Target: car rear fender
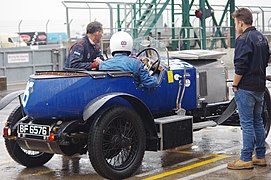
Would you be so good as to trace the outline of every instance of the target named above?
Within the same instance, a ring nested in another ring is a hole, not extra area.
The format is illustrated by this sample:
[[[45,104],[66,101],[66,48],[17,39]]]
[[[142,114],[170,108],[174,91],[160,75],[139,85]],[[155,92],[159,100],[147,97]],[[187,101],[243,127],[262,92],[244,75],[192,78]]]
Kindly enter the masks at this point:
[[[17,97],[18,97],[23,94],[25,90],[18,90],[20,91],[16,91],[11,93],[7,95],[3,98],[0,100],[0,110],[1,110],[7,106],[9,104]]]
[[[141,117],[146,131],[147,139],[147,145],[146,150],[153,151],[157,151],[158,147],[158,139],[157,132],[155,126],[154,119],[149,109],[146,105],[144,105],[146,104],[136,97],[132,95],[124,93],[111,93],[95,98],[95,99],[88,103],[84,109],[83,116],[83,120],[86,121],[92,116],[107,102],[111,99],[118,97],[120,97],[124,99],[132,105],[132,106],[135,110]]]

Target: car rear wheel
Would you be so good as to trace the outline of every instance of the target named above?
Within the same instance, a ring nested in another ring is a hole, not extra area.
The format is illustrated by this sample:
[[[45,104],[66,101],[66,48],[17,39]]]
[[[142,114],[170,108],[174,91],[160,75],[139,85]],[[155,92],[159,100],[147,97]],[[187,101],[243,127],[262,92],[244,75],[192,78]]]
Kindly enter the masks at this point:
[[[267,137],[269,133],[270,129],[271,113],[271,107],[270,94],[268,89],[266,87],[264,97],[263,112],[262,114],[264,126],[265,132],[265,137]]]
[[[19,146],[16,139],[9,139],[5,138],[5,145],[7,150],[9,154],[12,158],[14,160],[20,164],[27,167],[34,167],[41,166],[48,162],[53,156],[53,154],[45,153],[37,151],[26,150],[24,149]],[[20,106],[17,106],[10,115],[8,119],[8,121],[11,125],[12,128],[23,116],[22,114],[22,110]],[[16,128],[14,131],[16,132]]]
[[[89,152],[89,157],[92,164],[97,173],[106,178],[111,179],[122,179],[130,177],[138,169],[141,164],[144,155],[146,142],[145,132],[143,124],[141,119],[139,115],[133,110],[129,108],[122,106],[114,106],[104,111],[91,128],[89,136],[88,148]]]

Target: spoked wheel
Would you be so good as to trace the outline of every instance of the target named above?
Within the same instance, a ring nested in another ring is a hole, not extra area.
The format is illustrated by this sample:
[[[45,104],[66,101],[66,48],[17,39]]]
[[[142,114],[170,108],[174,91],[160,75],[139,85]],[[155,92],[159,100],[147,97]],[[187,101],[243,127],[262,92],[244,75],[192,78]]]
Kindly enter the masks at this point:
[[[48,162],[53,156],[53,154],[45,153],[37,151],[26,150],[22,148],[18,145],[17,140],[13,140],[5,138],[5,145],[9,154],[12,158],[14,160],[20,164],[27,167],[34,167],[41,166]],[[12,127],[23,117],[22,112],[22,110],[19,105],[18,107],[16,107],[10,115],[8,119],[8,121],[11,125]],[[16,131],[16,130],[17,129],[13,130]]]
[[[89,138],[88,148],[89,152],[89,157],[92,164],[97,173],[106,178],[111,179],[122,179],[130,177],[138,169],[141,164],[144,155],[145,147],[146,140],[144,127],[140,117],[135,111],[129,108],[121,106],[115,106],[110,108],[103,113],[101,115],[92,127],[90,131]]]
[[[262,114],[264,126],[265,132],[265,139],[268,136],[270,129],[271,113],[270,94],[268,89],[266,87],[264,97],[263,112]]]

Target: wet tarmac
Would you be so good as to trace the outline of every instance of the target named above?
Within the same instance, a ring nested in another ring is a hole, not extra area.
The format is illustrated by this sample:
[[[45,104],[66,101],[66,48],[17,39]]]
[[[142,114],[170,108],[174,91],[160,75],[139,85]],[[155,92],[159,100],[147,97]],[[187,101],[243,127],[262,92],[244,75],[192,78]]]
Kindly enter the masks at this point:
[[[252,170],[243,170],[239,171],[229,170],[226,167],[226,163],[238,158],[242,142],[241,139],[241,132],[240,127],[220,126],[207,128],[193,133],[194,142],[192,146],[186,149],[175,149],[166,151],[152,152],[146,152],[141,166],[138,172],[132,177],[129,179],[215,179],[271,179],[270,154],[270,144],[271,140],[270,136],[266,139],[268,166],[264,167],[256,167]],[[0,159],[0,179],[25,179],[29,180],[48,179],[102,179],[95,171],[92,167],[88,157],[88,155],[77,155],[70,157],[60,155],[56,155],[47,163],[43,167],[33,168],[26,168],[18,164],[10,158],[6,150],[1,131],[0,146],[0,150],[1,154]],[[19,104],[15,101],[2,111],[1,110],[0,118],[3,123],[12,110],[12,109]],[[4,127],[2,122],[0,128],[1,129]]]
[[[242,144],[240,127],[224,126],[218,126],[204,129],[193,133],[193,144],[189,147],[156,152],[146,152],[141,166],[134,176],[128,179],[145,179],[149,180],[156,179],[177,179],[187,180],[191,179],[210,180],[224,180],[247,179],[264,180],[271,179],[271,163],[270,159],[271,149],[271,135],[268,136],[266,141],[268,166],[264,167],[256,167],[252,170],[228,170],[226,167],[227,163],[238,158]],[[20,165],[11,159],[6,150],[2,131],[3,125],[11,111],[20,103],[16,99],[0,112],[0,150],[1,154],[0,159],[0,179],[36,180],[51,179],[70,179],[74,180],[93,179],[104,179],[98,175],[92,167],[87,154],[83,155],[75,155],[71,157],[56,155],[47,163],[44,166],[36,168],[26,168]],[[8,91],[0,91],[0,98],[9,93],[16,90],[24,89],[24,85],[18,85],[16,86],[8,86]],[[268,84],[269,90],[271,86]]]

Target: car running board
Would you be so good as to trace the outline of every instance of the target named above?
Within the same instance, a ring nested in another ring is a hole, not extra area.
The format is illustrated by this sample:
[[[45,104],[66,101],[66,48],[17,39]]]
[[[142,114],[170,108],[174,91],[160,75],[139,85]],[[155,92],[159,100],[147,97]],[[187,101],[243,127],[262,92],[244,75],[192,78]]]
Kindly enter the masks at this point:
[[[208,127],[213,127],[217,125],[218,124],[214,121],[207,121],[203,122],[193,123],[193,131],[202,129]]]

